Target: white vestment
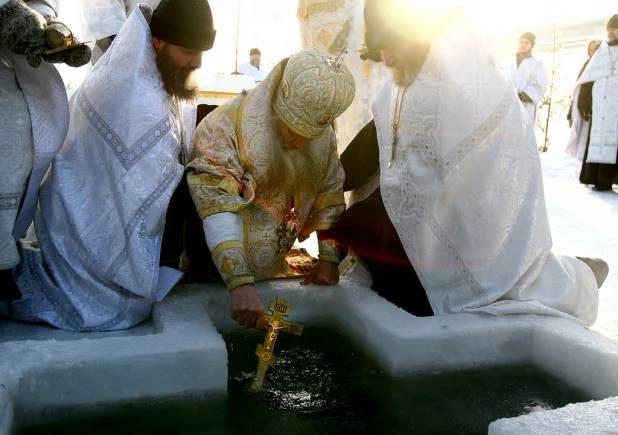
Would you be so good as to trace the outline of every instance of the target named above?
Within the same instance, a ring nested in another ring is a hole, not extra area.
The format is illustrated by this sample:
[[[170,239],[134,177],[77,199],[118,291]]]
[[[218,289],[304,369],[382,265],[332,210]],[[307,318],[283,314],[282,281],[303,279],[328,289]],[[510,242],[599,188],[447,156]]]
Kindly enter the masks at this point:
[[[384,204],[413,266],[426,291],[434,313],[487,312],[495,315],[525,313],[558,315],[591,324],[595,321],[598,307],[598,291],[595,277],[586,264],[574,258],[557,255],[551,251],[552,243],[545,204],[540,160],[532,123],[520,102],[508,75],[498,64],[487,44],[463,14],[434,42],[418,76],[405,91],[392,168],[388,167],[393,147],[393,119],[398,90],[390,80],[379,92],[373,106],[380,150],[380,184]]]
[[[265,67],[262,65],[259,66],[259,68],[253,65],[249,62],[239,65],[238,70],[240,72],[244,75],[247,75],[253,77],[257,85],[266,78],[267,74]]]
[[[22,262],[13,277],[23,294],[23,299],[12,304],[14,318],[27,321],[43,321],[63,329],[85,331],[124,329],[143,321],[150,315],[153,302],[162,299],[183,274],[179,271],[158,265],[168,203],[185,170],[179,158],[181,150],[180,117],[164,88],[157,67],[148,24],[152,9],[143,5],[132,14],[113,45],[100,60],[70,100],[70,128],[66,139],[41,187],[35,225],[37,240],[22,240]],[[193,152],[190,147],[195,121],[185,119],[186,156]]]
[[[91,36],[96,40],[100,40],[118,34],[122,26],[138,4],[138,0],[89,0],[79,3],[81,4],[85,27],[83,30],[89,40]],[[157,7],[161,0],[139,0],[139,3],[148,4],[153,10]]]
[[[36,207],[39,185],[53,158],[62,145],[68,128],[68,103],[63,81],[55,67],[51,64],[44,62],[37,68],[31,67],[24,56],[17,55],[6,49],[0,49],[0,261],[0,270],[8,269],[17,265],[20,260],[16,242],[23,236],[33,220]],[[41,3],[41,7],[50,8]],[[48,13],[55,14],[51,9]]]
[[[536,113],[538,104],[540,103],[547,89],[548,85],[547,71],[543,63],[534,57],[524,58],[518,66],[515,56],[507,63],[506,68],[518,93],[523,92],[527,94],[534,103],[522,102],[534,125],[536,121]]]
[[[590,134],[590,138],[586,163],[594,163],[615,164],[618,151],[618,46],[609,46],[605,39],[591,59],[588,65],[577,82],[573,95],[571,133],[566,150],[569,154],[583,161],[588,134]],[[593,103],[592,112],[592,124],[582,119],[577,108],[578,99],[582,84],[594,82],[592,92]],[[611,67],[615,67],[613,73]]]

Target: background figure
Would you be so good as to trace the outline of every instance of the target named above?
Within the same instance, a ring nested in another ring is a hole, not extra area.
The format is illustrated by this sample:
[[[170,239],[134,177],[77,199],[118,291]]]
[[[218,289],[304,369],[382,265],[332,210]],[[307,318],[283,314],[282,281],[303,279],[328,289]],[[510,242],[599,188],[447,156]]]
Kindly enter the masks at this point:
[[[80,2],[83,12],[84,23],[85,40],[94,40],[96,43],[92,51],[92,55],[91,64],[94,65],[107,50],[125,22],[138,3],[148,4],[152,9],[156,9],[161,0],[88,0]]]
[[[536,38],[534,34],[527,32],[520,36],[518,43],[518,50],[515,56],[507,63],[506,68],[510,76],[517,91],[518,96],[534,125],[536,122],[536,112],[538,104],[540,103],[548,87],[548,80],[546,68],[542,62],[536,58],[532,56],[532,50],[536,42]]]
[[[618,13],[609,19],[606,25],[606,36],[578,80],[574,91],[571,112],[572,124],[567,153],[583,161],[580,176],[580,183],[594,185],[593,189],[601,191],[611,190],[613,184],[618,183],[618,166],[617,162],[618,144]]]
[[[261,54],[260,50],[256,48],[252,48],[250,51],[250,61],[245,63],[241,64],[238,69],[243,75],[248,75],[254,78],[256,85],[263,81],[267,74],[264,67],[261,63]]]
[[[590,60],[599,47],[602,42],[602,39],[591,39],[587,45],[587,53],[588,57],[581,68],[577,76],[576,81],[580,78],[587,66]],[[573,107],[572,101],[570,107],[567,113],[567,119],[570,127],[572,127],[572,119],[571,112]],[[583,156],[577,158],[582,161]]]
[[[17,241],[24,236],[34,217],[40,183],[54,156],[61,147],[68,128],[68,102],[63,82],[56,68],[48,62],[64,62],[72,66],[80,66],[88,62],[90,55],[90,48],[83,46],[59,52],[50,57],[43,54],[49,47],[44,36],[45,28],[56,20],[57,4],[51,1],[24,2],[20,0],[0,0],[0,300],[18,300],[22,295],[11,279],[10,269],[18,265],[21,260],[17,247]]]

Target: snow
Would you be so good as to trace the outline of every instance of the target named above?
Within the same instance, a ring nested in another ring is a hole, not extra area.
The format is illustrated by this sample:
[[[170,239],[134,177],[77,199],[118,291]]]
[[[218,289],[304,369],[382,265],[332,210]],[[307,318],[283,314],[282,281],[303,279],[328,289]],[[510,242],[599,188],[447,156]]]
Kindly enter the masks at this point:
[[[590,328],[608,337],[618,340],[618,194],[615,190],[604,192],[593,191],[590,186],[580,184],[578,179],[581,166],[581,162],[562,152],[556,150],[541,155],[547,208],[555,250],[563,254],[602,258],[609,264],[609,275],[600,290],[600,303],[597,322]]]

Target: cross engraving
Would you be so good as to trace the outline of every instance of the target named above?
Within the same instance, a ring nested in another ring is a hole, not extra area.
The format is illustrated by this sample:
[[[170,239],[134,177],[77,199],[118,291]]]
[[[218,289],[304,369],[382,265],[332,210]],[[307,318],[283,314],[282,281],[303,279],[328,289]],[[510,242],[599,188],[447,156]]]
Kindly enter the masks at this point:
[[[274,368],[275,364],[276,358],[273,354],[274,348],[278,334],[281,331],[300,336],[303,330],[303,326],[282,319],[288,316],[291,309],[286,299],[277,296],[277,299],[270,301],[269,309],[273,314],[265,316],[268,324],[267,332],[263,344],[258,344],[255,353],[258,357],[258,363],[256,375],[248,392],[256,392],[262,389],[265,375],[269,367]]]
[[[337,49],[337,53],[338,53],[335,59],[335,61],[338,61],[341,56],[348,53],[347,46],[348,45],[345,45],[341,48]]]

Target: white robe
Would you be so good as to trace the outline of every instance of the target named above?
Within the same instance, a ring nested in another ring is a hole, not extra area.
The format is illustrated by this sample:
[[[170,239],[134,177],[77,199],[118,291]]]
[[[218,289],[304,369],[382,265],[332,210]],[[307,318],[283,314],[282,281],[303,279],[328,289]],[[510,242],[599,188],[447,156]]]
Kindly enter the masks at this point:
[[[253,65],[249,62],[239,65],[238,70],[240,72],[244,75],[247,75],[253,77],[257,85],[266,78],[267,74],[266,68],[261,64],[259,68]]]
[[[536,121],[537,108],[543,97],[548,87],[548,81],[546,68],[541,61],[533,57],[523,59],[518,67],[515,56],[507,63],[506,68],[516,89],[517,93],[524,92],[529,96],[533,103],[527,102],[522,103],[534,124]]]
[[[88,39],[93,38],[96,40],[100,40],[110,36],[118,34],[122,26],[136,7],[138,3],[147,4],[153,9],[157,7],[161,0],[128,0],[87,0],[80,3],[82,8],[84,31]]]
[[[589,132],[590,139],[586,163],[594,163],[615,164],[618,150],[618,46],[609,47],[605,39],[591,59],[585,70],[577,82],[573,93],[572,118],[572,127],[566,150],[567,153],[579,159],[583,160]],[[592,124],[582,119],[577,108],[578,99],[582,84],[594,81],[592,93],[593,102],[592,113]],[[613,59],[615,70],[612,75],[612,64]]]
[[[426,291],[434,313],[485,312],[495,314],[533,313],[563,316],[589,324],[595,322],[598,305],[598,291],[595,278],[590,268],[577,259],[558,255],[551,251],[552,242],[545,204],[540,161],[532,122],[523,109],[507,74],[499,65],[484,39],[463,14],[434,43],[417,78],[405,92],[393,167],[389,168],[393,141],[392,123],[397,92],[391,81],[387,82],[377,96],[373,106],[380,151],[380,184],[384,204],[413,266]]]
[[[31,68],[24,57],[4,51],[1,56],[12,65],[8,79],[12,74],[15,84],[19,85],[19,92],[14,88],[12,100],[25,102],[27,107],[21,107],[17,110],[6,102],[3,103],[3,113],[5,110],[7,124],[2,126],[2,135],[5,140],[9,136],[19,134],[34,149],[28,155],[31,161],[25,163],[31,172],[26,176],[27,182],[25,191],[20,198],[19,212],[10,231],[15,242],[24,235],[33,220],[37,203],[39,186],[53,159],[62,145],[68,129],[68,103],[63,81],[55,67],[45,62],[37,68]],[[11,82],[3,82],[0,87],[9,94],[5,88]],[[19,131],[22,126],[26,128],[27,132]],[[30,117],[21,119],[22,114]]]
[[[157,67],[148,24],[151,10],[147,5],[132,14],[111,49],[103,56],[71,99],[70,108],[71,123],[67,137],[41,187],[35,225],[37,240],[22,240],[22,262],[13,277],[23,294],[23,299],[12,304],[14,318],[27,321],[43,321],[60,328],[78,331],[97,331],[129,328],[150,316],[153,302],[162,299],[182,276],[180,271],[159,266],[159,258],[167,208],[171,197],[185,172],[179,158],[181,148],[180,121],[164,88]],[[195,119],[185,119],[185,154],[190,156]]]

